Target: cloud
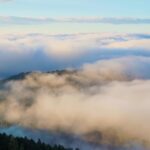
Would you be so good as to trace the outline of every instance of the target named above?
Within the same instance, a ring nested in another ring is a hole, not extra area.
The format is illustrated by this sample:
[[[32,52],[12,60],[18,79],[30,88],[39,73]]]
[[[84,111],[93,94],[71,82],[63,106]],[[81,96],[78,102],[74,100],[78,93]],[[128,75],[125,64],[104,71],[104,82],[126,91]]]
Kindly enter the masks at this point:
[[[44,129],[55,132],[61,132],[76,135],[89,143],[92,143],[117,146],[128,146],[128,149],[133,149],[132,144],[136,143],[141,144],[144,148],[147,141],[147,147],[150,142],[150,120],[149,99],[150,95],[149,91],[150,87],[150,74],[149,70],[150,64],[150,59],[146,57],[126,57],[122,58],[99,61],[92,64],[86,64],[77,71],[68,71],[60,74],[54,73],[31,73],[26,76],[25,79],[17,81],[8,81],[1,86],[0,95],[1,99],[0,106],[0,119],[11,124],[18,124],[24,127],[31,128]]]
[[[8,35],[0,35],[1,40],[0,43],[0,76],[2,77],[12,75],[21,72],[38,70],[45,71],[68,68],[73,67],[79,67],[83,64],[87,62],[93,62],[99,60],[114,58],[126,56],[144,56],[149,57],[150,55],[149,38],[149,34],[114,34],[108,33],[92,33],[90,34],[75,34],[57,35],[35,34],[28,34],[16,35],[12,34]]]
[[[0,2],[8,2],[13,0],[0,0]]]
[[[10,24],[10,25],[14,24],[18,24],[22,25],[27,24],[27,25],[32,24],[41,24],[58,23],[95,23],[112,24],[150,24],[150,19],[148,18],[115,18],[111,17],[113,18],[94,17],[83,17],[65,18],[50,18],[42,17],[36,18],[30,17],[26,17],[8,16],[0,16],[0,20],[1,24]]]
[[[84,143],[81,148],[90,150],[103,148],[107,150],[110,145],[117,146],[118,149],[134,150],[138,149],[142,150],[146,150],[146,145],[149,146],[150,140],[150,124],[149,120],[150,113],[149,108],[150,70],[150,49],[149,44],[150,34],[125,34],[103,33],[96,33],[82,34],[78,34],[51,35],[41,34],[22,34],[18,35],[12,34],[4,35],[0,35],[0,76],[4,77],[21,72],[34,71],[26,75],[24,79],[16,81],[8,81],[4,83],[0,82],[0,120],[8,123],[12,125],[18,125],[24,127],[19,130],[23,135],[22,130],[27,129],[28,132],[34,128],[40,131],[44,129],[49,132],[54,134],[55,141],[60,141],[60,137],[56,140],[56,136],[65,138],[63,142],[68,146],[68,139],[72,139],[72,145],[76,145]],[[56,73],[49,73],[33,72],[38,70],[45,71],[68,68],[73,68],[77,68],[77,70],[71,69],[67,71]],[[40,133],[41,137],[45,136]]]
[[[72,22],[83,23],[101,23],[116,24],[148,24],[150,23],[150,19],[148,18],[143,19],[141,18],[115,18],[111,17],[113,18],[107,18],[97,17],[93,18],[95,17],[91,18],[93,17],[89,18],[72,18],[68,19],[68,22]]]

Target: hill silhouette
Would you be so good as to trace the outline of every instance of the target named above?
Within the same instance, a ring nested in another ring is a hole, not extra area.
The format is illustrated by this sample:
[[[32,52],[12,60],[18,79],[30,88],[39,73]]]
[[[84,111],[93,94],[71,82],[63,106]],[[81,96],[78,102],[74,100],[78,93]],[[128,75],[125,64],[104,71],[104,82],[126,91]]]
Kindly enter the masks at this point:
[[[61,145],[52,145],[54,146],[46,144],[40,141],[40,138],[36,143],[35,141],[31,139],[27,139],[27,137],[22,138],[18,137],[14,137],[11,135],[7,135],[4,133],[5,134],[0,134],[0,150],[74,150],[71,148],[66,148]],[[77,148],[76,150],[78,150]]]

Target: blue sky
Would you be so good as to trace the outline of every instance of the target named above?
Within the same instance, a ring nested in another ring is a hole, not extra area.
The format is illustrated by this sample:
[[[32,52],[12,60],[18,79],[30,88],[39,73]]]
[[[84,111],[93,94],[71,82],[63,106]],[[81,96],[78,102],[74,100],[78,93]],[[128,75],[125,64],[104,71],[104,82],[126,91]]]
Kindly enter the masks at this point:
[[[93,17],[112,18],[131,18],[134,20],[135,18],[142,19],[150,19],[150,10],[149,8],[150,4],[150,0],[0,0],[0,16],[3,17],[9,16],[18,17],[23,17],[38,18],[42,17],[53,18],[68,18],[66,17],[75,18],[80,18],[78,17],[87,18]],[[78,24],[61,22],[57,23],[47,23],[43,25],[37,22],[35,27],[26,23],[25,25],[21,25],[17,23],[14,25],[11,21],[4,25],[3,24],[3,20],[0,20],[0,31],[3,32],[5,31],[10,32],[14,32],[27,31],[29,32],[33,31],[38,32],[62,32],[60,33],[67,32],[103,32],[101,31],[108,32],[117,32],[115,31],[122,32],[150,32],[149,27],[150,29],[150,20],[146,25],[144,22],[137,25],[136,23],[130,23],[132,24],[125,23],[122,25],[110,25],[110,23],[95,23],[95,22],[90,25],[88,21],[82,26],[78,21]],[[8,18],[11,20],[16,19]],[[11,30],[10,26],[11,24]]]
[[[11,2],[4,2],[0,4],[0,11],[1,15],[16,16],[28,16],[32,17],[45,16],[49,17],[64,16],[72,16],[70,17],[77,16],[88,16],[86,17],[92,16],[113,17],[135,17],[146,18],[150,16],[150,9],[149,11],[150,1],[148,0],[11,0]]]

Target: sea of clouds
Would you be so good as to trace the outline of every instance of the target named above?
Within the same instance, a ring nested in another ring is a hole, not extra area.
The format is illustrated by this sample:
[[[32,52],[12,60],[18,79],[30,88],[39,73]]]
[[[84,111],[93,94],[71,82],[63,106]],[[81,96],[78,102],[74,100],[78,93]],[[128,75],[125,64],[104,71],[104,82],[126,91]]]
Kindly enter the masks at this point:
[[[150,48],[149,44],[150,40],[150,34],[126,34],[104,33],[94,33],[82,34],[78,34],[65,34],[57,35],[35,34],[8,34],[0,35],[0,78],[16,74],[22,72],[33,71],[37,70],[41,71],[45,71],[61,69],[70,68],[78,68],[85,63],[92,63],[99,60],[106,59],[116,58],[124,56],[141,56],[150,57]]]
[[[0,51],[2,52],[0,56],[0,72],[5,72],[6,76],[10,74],[28,70],[37,71],[37,70],[46,71],[54,69],[59,69],[59,64],[63,64],[61,69],[68,67],[67,71],[48,73],[40,72],[33,72],[29,73],[23,78],[19,80],[7,80],[0,83],[0,118],[2,122],[7,122],[11,128],[2,128],[1,132],[13,133],[16,136],[20,130],[21,137],[23,135],[31,137],[39,136],[45,141],[56,141],[68,146],[78,147],[84,150],[109,150],[113,149],[126,150],[148,150],[150,145],[150,111],[149,107],[150,103],[150,59],[149,34],[106,34],[87,34],[65,35],[44,35],[38,34],[14,36],[9,35],[5,35],[0,43]],[[41,137],[46,137],[48,132],[51,136],[46,139]],[[28,134],[33,130],[34,135]],[[39,63],[41,64],[41,68],[37,64]],[[77,68],[74,69],[74,64]],[[54,66],[52,64],[56,62]]]

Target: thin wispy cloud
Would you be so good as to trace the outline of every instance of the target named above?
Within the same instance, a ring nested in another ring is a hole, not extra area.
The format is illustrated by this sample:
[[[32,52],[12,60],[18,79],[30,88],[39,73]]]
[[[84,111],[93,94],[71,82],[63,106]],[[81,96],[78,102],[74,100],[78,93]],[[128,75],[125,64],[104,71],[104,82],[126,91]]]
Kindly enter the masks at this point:
[[[13,0],[0,0],[0,2],[8,2]]]
[[[150,24],[150,18],[124,18],[126,17],[119,18],[111,17],[107,18],[103,17],[80,17],[64,18],[66,17],[59,18],[41,17],[33,18],[35,17],[26,17],[8,16],[0,16],[0,23],[3,24],[35,24],[41,24],[58,23],[94,23],[111,24]]]

